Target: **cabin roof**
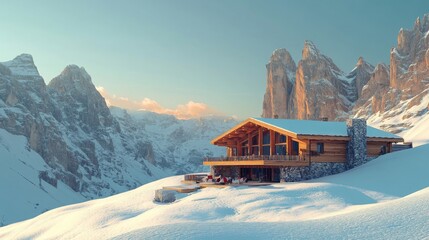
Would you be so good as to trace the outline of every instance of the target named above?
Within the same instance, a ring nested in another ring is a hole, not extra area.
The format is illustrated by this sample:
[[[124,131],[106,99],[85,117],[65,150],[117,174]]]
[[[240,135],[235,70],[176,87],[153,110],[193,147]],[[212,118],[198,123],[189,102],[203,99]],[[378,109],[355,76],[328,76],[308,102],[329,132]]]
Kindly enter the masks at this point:
[[[283,133],[285,132],[297,136],[305,136],[309,137],[313,136],[334,137],[339,137],[344,139],[348,138],[346,122],[333,122],[327,121],[305,120],[283,119],[261,118],[249,118],[212,140],[212,144],[216,144],[217,141],[235,132],[244,126],[252,123],[258,125]],[[394,142],[403,142],[402,138],[394,134],[369,126],[367,126],[367,138],[376,139],[385,139]]]
[[[250,118],[257,121],[290,131],[298,135],[306,135],[329,136],[348,136],[347,131],[347,127],[346,122],[335,122],[325,121],[305,120],[283,119],[260,118]],[[391,133],[369,126],[367,126],[367,137],[382,138],[396,138],[401,139],[401,137]]]

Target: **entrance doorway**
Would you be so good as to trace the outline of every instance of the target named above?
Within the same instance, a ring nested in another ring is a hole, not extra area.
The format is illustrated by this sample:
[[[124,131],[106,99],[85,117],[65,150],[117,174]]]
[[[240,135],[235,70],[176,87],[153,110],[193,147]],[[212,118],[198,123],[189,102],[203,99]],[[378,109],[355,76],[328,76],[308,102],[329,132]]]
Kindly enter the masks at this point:
[[[280,182],[280,172],[278,168],[241,168],[240,171],[240,177],[244,177],[251,181],[276,182]]]

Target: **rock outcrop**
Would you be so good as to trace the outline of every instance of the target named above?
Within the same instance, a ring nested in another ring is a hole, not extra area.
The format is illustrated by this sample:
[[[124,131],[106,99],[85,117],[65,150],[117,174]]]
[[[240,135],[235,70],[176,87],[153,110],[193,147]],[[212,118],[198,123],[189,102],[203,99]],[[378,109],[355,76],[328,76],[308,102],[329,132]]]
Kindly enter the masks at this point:
[[[377,67],[373,75],[367,85],[367,94],[363,95],[356,104],[352,112],[358,117],[368,118],[369,122],[375,124],[379,127],[389,130],[395,133],[399,133],[412,127],[414,123],[428,112],[429,96],[429,14],[425,14],[422,20],[417,19],[412,30],[400,29],[398,36],[398,46],[390,50],[390,68],[384,65],[382,68]]]
[[[368,63],[361,57],[359,57],[358,61],[355,67],[346,77],[351,80],[351,87],[353,90],[353,94],[351,100],[354,101],[358,100],[361,97],[363,88],[368,82],[369,81],[374,70],[374,66]]]
[[[306,40],[302,53],[302,57],[296,68],[293,60],[288,52],[283,49],[275,51],[270,61],[267,65],[267,88],[264,99],[263,110],[263,117],[295,118],[300,119],[315,119],[324,118],[335,119],[349,111],[353,97],[353,93],[350,87],[349,79],[345,77],[344,73],[335,65],[331,59],[321,53],[312,42]]]
[[[267,73],[267,87],[266,92],[264,97],[263,108],[263,116],[276,116],[282,118],[286,118],[289,111],[289,107],[290,95],[294,85],[295,79],[296,65],[289,52],[285,49],[276,49],[273,53],[268,64],[266,65]]]
[[[397,133],[409,129],[420,118],[428,112],[429,98],[429,14],[425,14],[422,19],[417,18],[412,30],[400,29],[398,36],[398,46],[390,50],[390,65],[378,64],[375,68],[360,57],[355,67],[350,73],[345,74],[335,65],[331,59],[320,53],[313,43],[306,41],[302,53],[302,58],[298,63],[294,77],[284,77],[293,75],[293,68],[288,68],[279,60],[281,55],[276,50],[267,66],[267,86],[263,106],[263,117],[274,118],[318,119],[325,118],[332,120],[344,120],[351,116],[368,119],[369,124]],[[294,62],[288,53],[288,62]],[[289,79],[295,79],[295,81],[286,81]],[[287,52],[284,48],[281,52]]]
[[[123,109],[109,108],[104,99],[96,89],[89,74],[81,66],[69,65],[47,85],[38,72],[31,55],[23,54],[10,61],[0,63],[0,127],[16,135],[22,135],[27,138],[29,147],[39,154],[47,164],[46,168],[36,174],[40,179],[56,188],[61,182],[88,199],[106,196],[131,189],[153,180],[178,173],[204,171],[200,163],[204,157],[223,154],[224,149],[210,145],[209,140],[236,122],[218,118],[191,120],[179,120],[172,116],[147,113],[129,113]],[[174,141],[169,137],[174,135]]]

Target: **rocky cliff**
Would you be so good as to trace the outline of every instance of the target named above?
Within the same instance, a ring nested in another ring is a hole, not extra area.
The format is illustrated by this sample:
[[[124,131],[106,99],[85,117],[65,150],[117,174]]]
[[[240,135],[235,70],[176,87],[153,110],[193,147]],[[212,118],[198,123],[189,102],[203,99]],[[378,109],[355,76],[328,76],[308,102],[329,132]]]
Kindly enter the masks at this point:
[[[38,169],[39,180],[47,183],[56,188],[59,182],[64,183],[74,191],[88,199],[106,196],[134,188],[144,183],[170,175],[204,170],[201,164],[202,159],[207,156],[224,154],[224,149],[210,145],[210,140],[234,124],[235,120],[219,118],[209,118],[189,120],[179,120],[172,116],[153,114],[145,112],[129,112],[118,108],[109,109],[104,99],[95,88],[89,75],[84,68],[73,65],[69,65],[47,85],[39,74],[31,55],[23,54],[10,61],[0,63],[0,127],[15,135],[23,135],[28,141],[28,147],[38,153],[48,166],[42,170]]]
[[[266,65],[267,71],[267,86],[266,93],[264,97],[263,108],[263,116],[277,116],[281,118],[286,118],[289,111],[289,107],[290,95],[294,86],[295,80],[296,65],[289,52],[285,49],[276,49],[273,53],[268,64]]]
[[[398,133],[409,129],[424,115],[428,112],[429,92],[429,14],[425,14],[421,21],[418,17],[412,30],[400,30],[398,36],[398,46],[390,50],[390,65],[379,64],[375,67],[360,57],[352,71],[346,74],[338,68],[330,58],[321,53],[311,41],[305,41],[302,56],[296,68],[288,67],[286,63],[294,63],[286,49],[275,50],[267,66],[267,87],[263,104],[263,117],[272,117],[306,119],[314,119],[327,118],[331,120],[343,120],[352,116],[368,119],[370,124]],[[288,59],[282,61],[277,59]]]

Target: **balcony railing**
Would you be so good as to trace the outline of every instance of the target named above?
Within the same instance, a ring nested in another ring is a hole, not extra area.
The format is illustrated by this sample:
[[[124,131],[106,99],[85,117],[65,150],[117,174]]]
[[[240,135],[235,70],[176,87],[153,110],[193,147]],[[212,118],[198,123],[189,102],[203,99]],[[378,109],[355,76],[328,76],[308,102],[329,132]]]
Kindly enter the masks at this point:
[[[263,160],[292,161],[306,161],[306,155],[250,155],[246,156],[240,156],[220,157],[215,157],[205,158],[204,161],[237,161],[258,160]]]

